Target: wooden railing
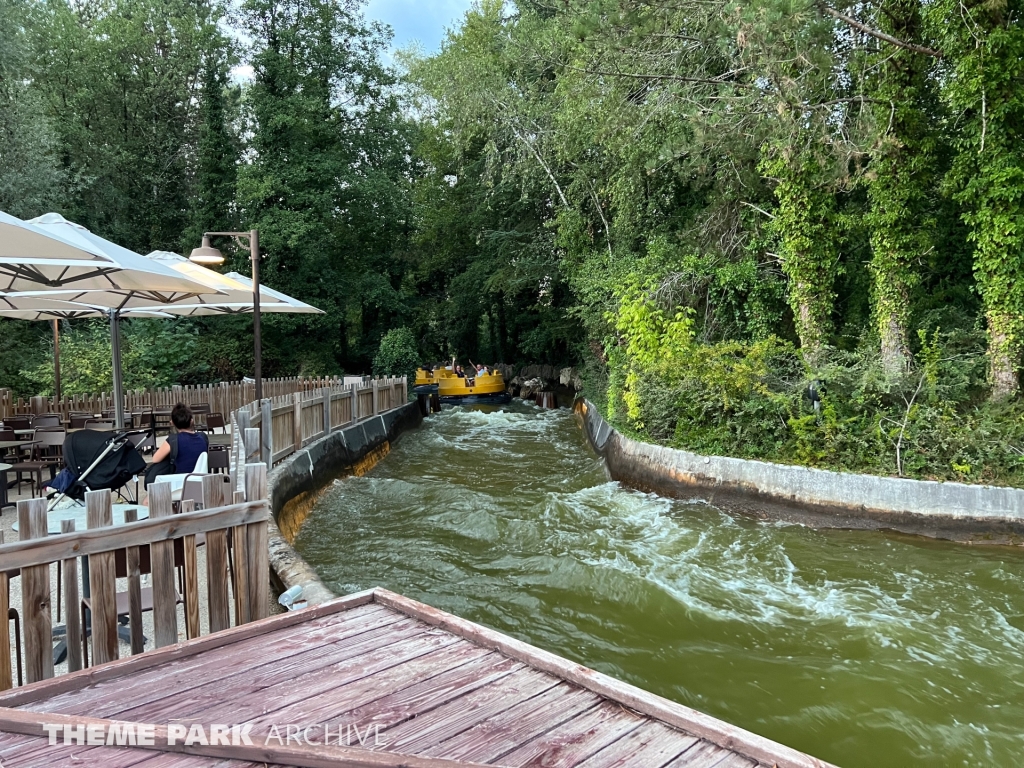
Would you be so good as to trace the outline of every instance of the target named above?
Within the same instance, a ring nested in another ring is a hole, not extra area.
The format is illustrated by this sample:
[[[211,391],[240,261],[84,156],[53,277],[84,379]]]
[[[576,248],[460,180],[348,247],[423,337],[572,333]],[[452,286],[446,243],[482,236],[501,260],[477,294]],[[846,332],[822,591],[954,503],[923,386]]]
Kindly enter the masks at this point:
[[[201,403],[210,404],[211,411],[226,414],[241,407],[255,399],[255,384],[250,381],[234,381],[199,385],[177,386],[126,391],[125,396],[126,412],[142,408],[171,407],[180,402],[192,405]],[[109,393],[68,396],[58,400],[52,397],[14,398],[9,390],[0,390],[0,419],[10,416],[46,413],[60,413],[66,417],[73,412],[100,413],[114,409],[113,396]],[[262,380],[264,395],[272,398],[290,395],[296,392],[306,392],[330,386],[342,386],[343,380],[337,377],[291,377]]]
[[[377,379],[350,385],[330,385],[310,391],[295,392],[290,395],[264,399],[261,403],[253,401],[231,413],[233,441],[231,466],[233,475],[237,468],[257,459],[271,467],[308,444],[335,431],[401,406],[408,402],[408,380],[402,377]],[[263,429],[264,424],[270,424],[270,429]]]
[[[117,557],[124,553],[131,654],[143,653],[142,609],[152,605],[155,648],[179,642],[177,604],[183,601],[184,632],[188,639],[201,635],[201,608],[204,604],[210,634],[269,615],[269,575],[267,469],[264,464],[249,464],[244,470],[245,492],[231,492],[225,475],[203,475],[203,508],[196,512],[194,501],[183,501],[181,514],[172,514],[171,485],[157,482],[149,488],[149,520],[135,521],[134,509],[127,509],[125,525],[112,526],[111,493],[107,490],[86,493],[88,530],[74,531],[74,521],[63,520],[61,535],[47,535],[46,499],[33,499],[18,501],[20,542],[3,545],[0,536],[0,617],[7,622],[10,578],[21,578],[20,622],[24,639],[25,680],[29,683],[54,677],[51,596],[51,565],[62,564],[68,669],[73,672],[88,664],[89,643],[81,640],[91,627],[92,664],[118,659]],[[6,626],[0,634],[0,691],[13,686],[10,639]],[[198,574],[197,536],[205,536],[206,594],[202,599]],[[90,592],[87,612],[79,591],[79,559]],[[141,562],[150,563],[152,585],[143,597]],[[175,567],[183,569],[183,595],[177,594]],[[91,613],[91,623],[81,621]]]

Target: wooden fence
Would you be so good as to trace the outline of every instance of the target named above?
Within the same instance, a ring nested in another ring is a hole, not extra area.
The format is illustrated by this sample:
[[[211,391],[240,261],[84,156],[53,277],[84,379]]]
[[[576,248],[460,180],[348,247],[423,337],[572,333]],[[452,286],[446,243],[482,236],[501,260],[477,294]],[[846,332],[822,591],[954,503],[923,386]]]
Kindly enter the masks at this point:
[[[90,599],[92,664],[102,663],[119,658],[118,629],[117,558],[123,555],[128,608],[131,654],[143,653],[142,611],[153,608],[154,645],[159,648],[179,642],[177,604],[183,600],[184,631],[187,638],[199,637],[201,629],[197,536],[205,536],[207,627],[212,633],[269,615],[269,576],[267,470],[264,464],[249,464],[244,471],[245,492],[231,492],[225,475],[203,476],[203,508],[195,512],[194,501],[183,501],[181,514],[173,514],[169,483],[150,486],[149,519],[135,522],[135,509],[126,510],[126,524],[113,527],[110,490],[86,493],[88,531],[75,531],[73,520],[62,521],[62,534],[48,536],[45,498],[18,501],[20,542],[3,545],[0,536],[0,616],[7,622],[10,578],[21,579],[20,622],[24,636],[25,681],[29,683],[54,677],[51,598],[51,564],[62,564],[68,667],[71,672],[88,665],[88,643],[83,643],[85,608],[79,589],[79,562],[88,576]],[[14,680],[8,627],[0,633],[0,690],[12,687]],[[142,563],[149,563],[153,587],[141,588]],[[179,596],[175,583],[175,568],[182,568],[183,594]]]
[[[232,412],[231,427],[233,436],[231,466],[233,475],[237,476],[237,468],[253,461],[261,461],[271,467],[308,444],[335,431],[401,406],[408,402],[408,381],[404,377],[378,379],[349,385],[331,384],[315,389],[265,399],[260,403],[253,401]],[[270,430],[262,428],[269,423]]]
[[[211,411],[226,414],[239,408],[255,399],[255,384],[249,380],[198,385],[177,386],[126,391],[125,396],[126,413],[142,408],[171,407],[180,401],[190,405],[209,404]],[[59,400],[51,397],[14,398],[9,390],[0,390],[0,419],[10,416],[47,413],[59,413],[65,417],[74,412],[97,414],[114,409],[113,395],[109,393],[67,396]],[[307,392],[331,386],[342,386],[343,380],[336,377],[289,377],[263,380],[264,396],[273,398],[290,395],[296,392]]]

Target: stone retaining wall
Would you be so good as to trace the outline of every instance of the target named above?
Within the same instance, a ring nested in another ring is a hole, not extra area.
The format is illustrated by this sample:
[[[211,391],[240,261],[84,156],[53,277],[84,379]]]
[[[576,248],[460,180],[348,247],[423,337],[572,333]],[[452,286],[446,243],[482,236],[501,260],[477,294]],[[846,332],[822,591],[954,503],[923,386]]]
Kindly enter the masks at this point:
[[[635,441],[616,432],[589,401],[578,400],[575,407],[592,448],[605,459],[612,478],[637,489],[679,498],[702,499],[725,511],[822,527],[861,529],[884,528],[939,538],[996,543],[1024,544],[1024,490],[1009,488],[880,477],[721,457],[712,457]]]
[[[334,479],[346,475],[362,475],[389,453],[391,446],[405,431],[419,426],[423,419],[416,402],[408,404],[333,433],[312,443],[289,457],[269,473],[268,482],[271,510],[273,518],[269,531],[271,576],[276,588],[281,591],[297,584],[304,585],[304,596],[311,606],[337,597],[322,582],[312,567],[301,558],[292,546],[296,535],[321,494]]]

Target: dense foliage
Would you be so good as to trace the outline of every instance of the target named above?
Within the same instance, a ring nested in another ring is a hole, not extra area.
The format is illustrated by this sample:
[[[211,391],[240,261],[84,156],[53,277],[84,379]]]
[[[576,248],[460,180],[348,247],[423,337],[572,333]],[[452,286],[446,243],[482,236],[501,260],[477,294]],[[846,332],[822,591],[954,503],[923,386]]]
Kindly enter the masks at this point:
[[[364,20],[358,0],[97,0],[5,0],[0,9],[6,36],[0,51],[0,208],[27,217],[52,208],[131,248],[189,250],[207,229],[260,228],[265,281],[327,311],[322,317],[266,318],[265,374],[406,370],[414,356],[580,365],[590,394],[623,427],[643,437],[703,451],[909,476],[1024,484],[1024,434],[1019,393],[1024,331],[1024,54],[1021,0],[517,0],[479,0],[434,55],[400,53],[397,70],[383,63],[388,31]],[[177,380],[240,376],[251,369],[251,328],[245,318],[180,321],[165,333],[185,336]],[[2,382],[24,391],[45,387],[46,332],[5,323]],[[231,268],[248,271],[247,254],[224,241]],[[100,332],[67,330],[70,343],[103,344]],[[160,365],[138,361],[139,370],[160,378]],[[229,75],[239,63],[251,68],[251,77]]]
[[[490,267],[478,269],[471,258],[457,279],[488,287],[507,272],[532,281],[534,291],[576,324],[555,328],[587,373],[588,391],[620,426],[642,437],[700,451],[898,475],[1024,484],[1024,428],[1018,396],[1022,347],[1024,234],[1020,152],[1023,30],[1020,3],[899,0],[848,2],[621,0],[481,0],[435,56],[411,62],[410,73],[423,101],[423,160],[438,181],[417,187],[419,216],[462,210],[418,232],[438,255],[462,229]],[[813,381],[822,394],[816,407],[807,391]]]

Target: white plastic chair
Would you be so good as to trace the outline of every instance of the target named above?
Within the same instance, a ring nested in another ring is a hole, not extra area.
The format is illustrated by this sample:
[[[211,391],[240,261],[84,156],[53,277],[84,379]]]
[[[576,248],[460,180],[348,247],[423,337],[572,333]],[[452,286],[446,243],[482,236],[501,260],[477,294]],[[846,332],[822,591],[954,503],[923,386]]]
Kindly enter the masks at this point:
[[[196,465],[193,471],[189,473],[185,473],[165,475],[160,475],[153,480],[154,483],[161,482],[171,483],[171,487],[172,500],[177,501],[181,499],[182,489],[184,485],[186,478],[192,475],[208,473],[208,454],[204,451],[197,460]]]

